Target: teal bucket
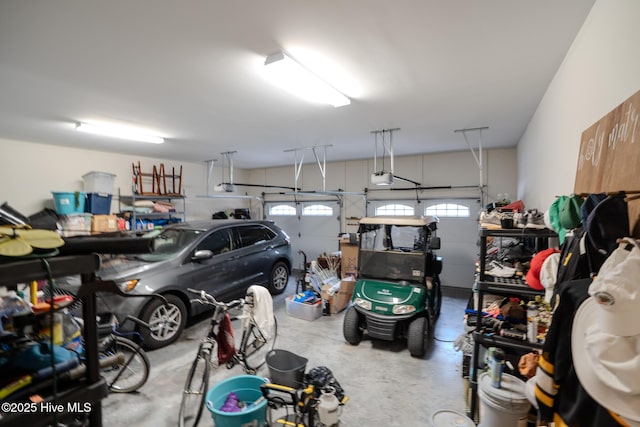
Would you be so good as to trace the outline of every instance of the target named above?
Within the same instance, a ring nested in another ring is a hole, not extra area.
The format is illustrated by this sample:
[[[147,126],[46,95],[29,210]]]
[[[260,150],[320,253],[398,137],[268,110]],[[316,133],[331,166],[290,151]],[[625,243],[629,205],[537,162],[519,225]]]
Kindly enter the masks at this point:
[[[211,413],[216,427],[245,427],[254,426],[261,427],[266,425],[267,400],[263,400],[254,406],[238,412],[225,412],[220,410],[231,392],[235,393],[240,401],[244,402],[246,405],[250,405],[259,400],[263,395],[260,386],[267,383],[267,379],[251,375],[242,375],[227,379],[217,384],[207,392],[206,399],[206,404],[207,408]]]
[[[85,213],[86,193],[82,192],[53,192],[52,191],[56,213],[60,215],[65,215],[77,213]]]

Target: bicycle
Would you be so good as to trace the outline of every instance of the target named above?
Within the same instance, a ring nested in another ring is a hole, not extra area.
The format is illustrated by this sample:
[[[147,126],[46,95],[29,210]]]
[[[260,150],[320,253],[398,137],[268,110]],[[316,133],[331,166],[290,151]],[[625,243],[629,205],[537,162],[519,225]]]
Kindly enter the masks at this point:
[[[227,302],[219,302],[211,295],[203,291],[187,289],[198,296],[194,301],[214,307],[207,334],[200,342],[196,356],[190,368],[184,388],[179,414],[179,427],[198,426],[205,403],[209,380],[210,369],[224,363],[229,370],[236,365],[241,365],[246,373],[253,374],[266,363],[266,354],[273,349],[277,333],[277,322],[272,310],[272,301],[268,290],[261,286],[255,285],[248,288],[246,297]],[[235,349],[235,342],[229,339],[232,334],[230,311],[242,309],[242,314],[234,319],[242,319],[242,334],[239,347]]]
[[[101,367],[100,372],[105,380],[110,391],[117,393],[128,393],[136,391],[145,384],[149,376],[150,370],[150,362],[146,353],[142,348],[142,336],[137,332],[125,333],[120,331],[118,322],[112,317],[110,332],[101,338],[98,343],[99,357],[101,359],[118,354],[122,354],[122,363],[115,364],[110,366]],[[123,324],[129,321],[148,329],[150,326],[145,322],[133,316],[129,315],[122,323]],[[131,339],[125,337],[124,335],[135,335],[139,337],[139,343]]]
[[[146,383],[150,372],[150,362],[146,353],[142,347],[142,335],[136,331],[130,332],[122,332],[116,318],[110,313],[97,314],[98,332],[98,349],[100,372],[111,392],[120,393],[128,393],[136,391]],[[133,316],[129,315],[122,323],[123,326],[128,320],[146,328],[150,327],[147,323]],[[82,329],[83,319],[71,315],[72,320]],[[125,336],[135,336],[139,343]],[[85,355],[80,355],[82,360]],[[67,347],[74,351],[71,347]]]

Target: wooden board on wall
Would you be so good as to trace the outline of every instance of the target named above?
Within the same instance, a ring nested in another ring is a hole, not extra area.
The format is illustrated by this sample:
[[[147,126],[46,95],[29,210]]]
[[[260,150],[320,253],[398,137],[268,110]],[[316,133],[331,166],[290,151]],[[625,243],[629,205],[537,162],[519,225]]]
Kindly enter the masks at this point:
[[[640,192],[640,90],[582,133],[574,191],[575,194],[606,193],[612,193],[623,191],[630,193]],[[629,203],[629,213],[632,230],[640,225],[640,204],[637,200]]]
[[[640,174],[637,170],[640,166],[640,90],[586,130],[582,134],[574,192],[578,194],[585,193],[628,191],[640,191]]]

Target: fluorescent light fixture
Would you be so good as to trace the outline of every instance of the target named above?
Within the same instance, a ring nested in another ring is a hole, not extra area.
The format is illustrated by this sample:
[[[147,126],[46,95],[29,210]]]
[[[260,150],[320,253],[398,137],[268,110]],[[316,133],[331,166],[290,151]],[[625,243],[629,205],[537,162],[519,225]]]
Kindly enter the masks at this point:
[[[123,139],[151,143],[156,144],[160,144],[164,142],[164,138],[147,134],[144,130],[137,128],[106,124],[100,123],[102,124],[77,123],[75,130],[93,134],[118,138]]]
[[[265,61],[265,68],[271,81],[275,84],[297,96],[310,101],[320,103],[326,103],[338,107],[350,104],[350,99],[323,80],[311,71],[283,52],[279,52],[267,57]]]

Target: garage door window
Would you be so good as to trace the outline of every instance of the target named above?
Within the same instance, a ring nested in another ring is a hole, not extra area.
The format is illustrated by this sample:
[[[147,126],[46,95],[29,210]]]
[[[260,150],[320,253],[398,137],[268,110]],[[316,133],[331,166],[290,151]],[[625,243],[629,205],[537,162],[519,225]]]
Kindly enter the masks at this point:
[[[269,213],[271,216],[294,216],[296,215],[296,211],[295,207],[288,205],[276,205],[271,207],[270,206]]]
[[[454,203],[442,203],[429,206],[425,210],[425,215],[428,215],[442,217],[451,217],[468,218],[470,215],[470,210],[468,206],[466,206]]]
[[[380,206],[375,209],[375,216],[412,216],[416,213],[412,206],[400,204],[389,204],[387,205]]]
[[[311,205],[303,207],[302,216],[333,216],[333,210],[330,206],[315,204],[317,205]]]

